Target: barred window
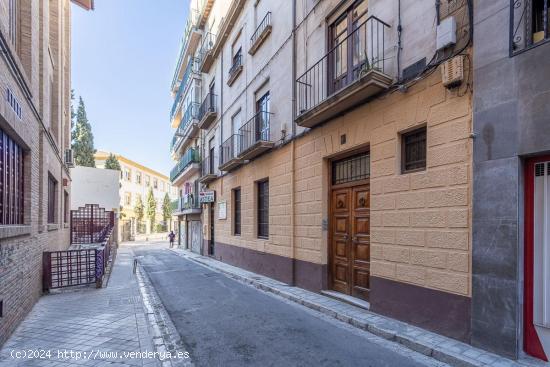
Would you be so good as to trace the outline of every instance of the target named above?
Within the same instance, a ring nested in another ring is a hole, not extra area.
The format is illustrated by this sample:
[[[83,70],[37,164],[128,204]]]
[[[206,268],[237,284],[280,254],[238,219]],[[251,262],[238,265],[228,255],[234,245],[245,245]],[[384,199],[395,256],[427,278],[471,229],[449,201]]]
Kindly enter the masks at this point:
[[[262,238],[267,239],[269,236],[269,180],[257,182],[258,201],[257,212],[258,238]]]
[[[47,223],[52,224],[56,223],[56,206],[57,182],[53,176],[49,174],[48,179],[48,195],[47,218]]]
[[[24,156],[23,149],[0,129],[0,225],[9,225],[24,224]]]
[[[402,134],[402,173],[406,173],[418,171],[426,169],[426,127],[423,127],[410,132]]]
[[[234,189],[234,222],[234,235],[239,236],[241,235],[241,189],[239,188],[235,188],[237,189]]]

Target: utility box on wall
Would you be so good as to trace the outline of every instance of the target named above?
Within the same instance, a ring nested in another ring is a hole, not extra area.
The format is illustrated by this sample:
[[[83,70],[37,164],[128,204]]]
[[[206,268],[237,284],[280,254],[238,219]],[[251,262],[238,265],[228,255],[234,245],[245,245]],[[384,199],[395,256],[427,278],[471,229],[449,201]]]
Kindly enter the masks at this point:
[[[449,88],[453,88],[461,85],[464,79],[464,55],[458,55],[447,61],[443,63],[441,68],[442,76],[442,83],[445,87]]]
[[[457,30],[457,25],[455,17],[449,17],[441,21],[442,22],[437,26],[436,33],[436,49],[440,50],[456,44]]]

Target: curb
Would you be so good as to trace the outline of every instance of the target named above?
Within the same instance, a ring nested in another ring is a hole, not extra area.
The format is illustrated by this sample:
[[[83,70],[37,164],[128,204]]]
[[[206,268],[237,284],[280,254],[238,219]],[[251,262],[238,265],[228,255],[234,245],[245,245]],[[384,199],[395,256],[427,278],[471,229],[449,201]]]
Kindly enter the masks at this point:
[[[278,281],[237,268],[241,272],[250,273],[250,276],[240,274],[223,268],[233,266],[223,263],[216,267],[212,262],[217,261],[180,249],[168,249],[177,255],[194,262],[263,291],[271,293],[365,331],[385,339],[399,344],[411,350],[455,367],[506,367],[510,366],[535,367],[548,367],[550,364],[523,356],[520,360],[514,361],[476,348],[469,345],[378,314],[346,304],[347,311],[338,310],[322,303],[313,301],[277,287],[279,285],[288,289],[299,289]],[[342,303],[316,293],[303,290],[302,294],[309,294],[325,298],[334,304],[335,302]]]
[[[146,273],[142,268],[141,264],[137,261],[135,272],[137,279],[140,292],[142,296],[143,304],[147,321],[149,325],[153,340],[153,347],[155,352],[161,353],[165,353],[169,352],[173,354],[188,353],[180,336],[170,318]],[[159,360],[162,367],[195,367],[188,357],[184,359],[173,359]]]

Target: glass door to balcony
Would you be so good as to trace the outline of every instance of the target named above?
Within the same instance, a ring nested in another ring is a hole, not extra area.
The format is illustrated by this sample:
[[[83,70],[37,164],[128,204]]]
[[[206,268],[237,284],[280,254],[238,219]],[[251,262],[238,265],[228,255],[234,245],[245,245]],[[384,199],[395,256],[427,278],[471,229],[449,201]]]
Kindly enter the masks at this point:
[[[268,92],[257,101],[256,106],[257,116],[255,124],[256,137],[255,141],[269,141],[269,133],[270,125],[269,127],[270,105],[270,93]]]
[[[345,87],[358,78],[359,74],[367,62],[367,46],[366,37],[367,29],[366,25],[367,15],[367,1],[361,0],[356,2],[348,9],[331,25],[329,35],[329,44],[330,54],[328,59],[330,76],[328,89],[331,94]]]

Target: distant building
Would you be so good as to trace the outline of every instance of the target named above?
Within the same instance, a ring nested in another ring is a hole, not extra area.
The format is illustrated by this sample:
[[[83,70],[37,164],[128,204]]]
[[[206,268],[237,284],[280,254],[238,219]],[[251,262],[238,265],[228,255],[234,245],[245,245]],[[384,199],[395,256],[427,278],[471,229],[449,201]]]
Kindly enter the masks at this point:
[[[121,171],[119,175],[119,181],[120,185],[119,190],[120,197],[119,212],[119,233],[121,240],[130,240],[137,234],[144,233],[149,234],[153,232],[168,231],[173,227],[170,221],[165,224],[162,214],[162,205],[167,192],[172,203],[177,197],[176,189],[171,185],[168,177],[150,168],[144,166],[119,154],[113,153],[117,158],[121,167]],[[147,200],[147,196],[150,188],[152,189],[156,202],[156,211],[155,228],[151,229],[149,220],[146,214]],[[111,153],[104,151],[96,151],[95,158],[96,167],[100,168],[104,168],[105,162]],[[134,209],[139,196],[144,204],[144,215],[142,221],[138,221]]]

